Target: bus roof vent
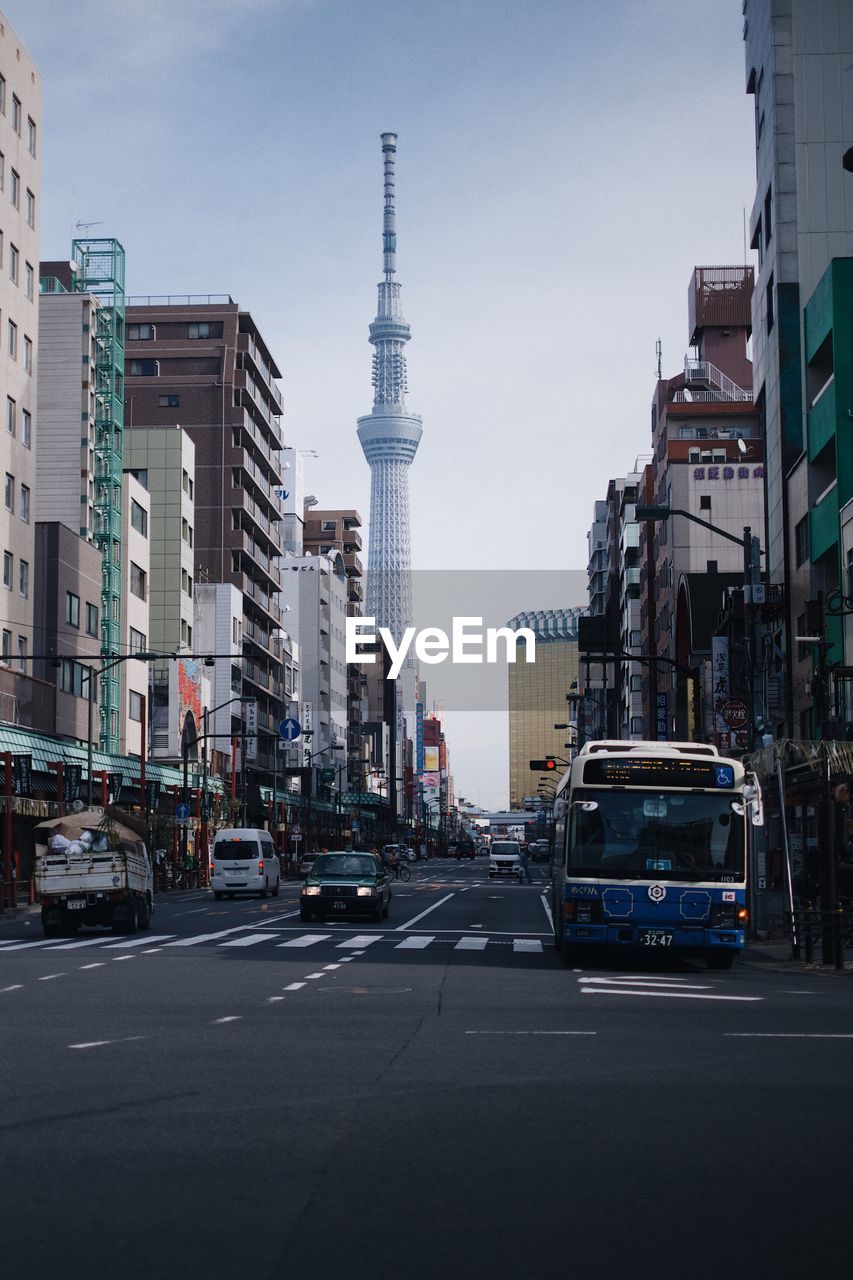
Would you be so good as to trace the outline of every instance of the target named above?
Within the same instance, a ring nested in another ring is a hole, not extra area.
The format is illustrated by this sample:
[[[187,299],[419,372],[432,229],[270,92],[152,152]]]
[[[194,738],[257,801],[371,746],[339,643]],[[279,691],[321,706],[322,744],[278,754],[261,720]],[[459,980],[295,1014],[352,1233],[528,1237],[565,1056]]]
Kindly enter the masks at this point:
[[[627,754],[644,754],[675,755],[682,754],[716,757],[720,754],[713,744],[663,741],[611,740],[597,740],[584,743],[578,754],[582,756],[600,753]]]

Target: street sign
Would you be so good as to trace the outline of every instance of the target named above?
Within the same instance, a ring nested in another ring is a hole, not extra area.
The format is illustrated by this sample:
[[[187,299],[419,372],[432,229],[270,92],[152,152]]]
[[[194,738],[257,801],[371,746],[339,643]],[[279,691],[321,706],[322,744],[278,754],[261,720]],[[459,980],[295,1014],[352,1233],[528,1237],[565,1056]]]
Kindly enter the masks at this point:
[[[297,719],[289,717],[280,721],[279,728],[279,735],[286,741],[293,741],[301,735],[302,731],[302,727]]]
[[[301,837],[301,827],[298,825],[294,825],[291,829],[291,835],[294,837]]]
[[[189,819],[190,813],[189,805],[184,803],[180,803],[176,805],[175,814],[176,819],[181,822],[185,822]]]
[[[321,781],[324,783],[332,783],[335,781],[336,773],[336,769],[333,767],[325,767],[321,769]]]
[[[359,831],[361,825],[358,819],[354,818],[351,823],[352,830],[355,832]]]
[[[718,713],[726,725],[733,730],[743,729],[747,722],[747,706],[741,699],[729,698],[718,707]]]

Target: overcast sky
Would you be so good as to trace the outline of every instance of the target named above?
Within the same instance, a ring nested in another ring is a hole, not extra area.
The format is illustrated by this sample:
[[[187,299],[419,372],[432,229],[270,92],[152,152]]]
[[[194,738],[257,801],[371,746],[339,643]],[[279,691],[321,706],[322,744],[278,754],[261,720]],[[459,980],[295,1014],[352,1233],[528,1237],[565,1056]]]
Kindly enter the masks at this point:
[[[115,235],[126,248],[128,294],[227,293],[252,313],[282,370],[287,442],[320,454],[307,462],[307,486],[324,505],[369,509],[369,472],[356,438],[356,418],[372,405],[368,336],[381,270],[382,130],[398,132],[398,280],[413,336],[408,348],[409,407],[423,416],[424,436],[410,474],[414,568],[585,570],[592,503],[650,447],[649,413],[660,337],[665,377],[678,373],[687,350],[687,286],[693,266],[744,263],[744,210],[751,206],[754,182],[752,100],[744,92],[741,0],[238,0],[2,0],[2,8],[43,74],[41,249],[43,259],[68,256],[73,235]],[[489,804],[503,803],[507,787],[506,735],[489,731],[487,751],[476,728],[458,723],[451,744],[458,791]],[[560,602],[511,600],[506,615]]]

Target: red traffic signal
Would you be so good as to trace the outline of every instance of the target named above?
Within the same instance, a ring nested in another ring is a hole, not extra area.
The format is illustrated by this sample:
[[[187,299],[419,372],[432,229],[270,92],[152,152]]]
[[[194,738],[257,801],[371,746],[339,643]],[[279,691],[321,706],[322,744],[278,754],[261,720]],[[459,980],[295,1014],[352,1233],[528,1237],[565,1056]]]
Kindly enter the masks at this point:
[[[534,759],[529,761],[529,767],[531,771],[543,772],[554,771],[557,769],[557,763],[554,757],[550,757],[543,759]]]

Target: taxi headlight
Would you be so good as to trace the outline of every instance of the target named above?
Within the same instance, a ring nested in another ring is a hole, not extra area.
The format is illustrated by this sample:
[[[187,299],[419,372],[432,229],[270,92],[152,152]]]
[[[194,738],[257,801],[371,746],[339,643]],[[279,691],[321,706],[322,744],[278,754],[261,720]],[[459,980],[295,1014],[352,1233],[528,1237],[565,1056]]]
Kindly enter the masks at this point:
[[[302,890],[302,894],[308,896],[315,896],[319,895],[321,890],[319,885],[305,885]]]
[[[373,896],[377,893],[377,889],[375,887],[365,886],[358,886],[357,891],[357,896],[362,897]]]

